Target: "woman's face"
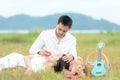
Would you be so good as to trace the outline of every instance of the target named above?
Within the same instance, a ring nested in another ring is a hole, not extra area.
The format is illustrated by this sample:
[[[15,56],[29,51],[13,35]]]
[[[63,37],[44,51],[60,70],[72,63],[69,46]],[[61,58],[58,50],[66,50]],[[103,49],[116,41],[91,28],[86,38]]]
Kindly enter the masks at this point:
[[[83,69],[81,60],[77,59],[75,60],[74,61],[72,65],[71,63],[72,67],[72,71],[78,73],[76,74],[80,74],[81,73]]]
[[[58,25],[57,23],[56,32],[56,36],[60,38],[64,37],[65,35],[69,30],[69,26],[65,26],[61,23],[59,23]]]

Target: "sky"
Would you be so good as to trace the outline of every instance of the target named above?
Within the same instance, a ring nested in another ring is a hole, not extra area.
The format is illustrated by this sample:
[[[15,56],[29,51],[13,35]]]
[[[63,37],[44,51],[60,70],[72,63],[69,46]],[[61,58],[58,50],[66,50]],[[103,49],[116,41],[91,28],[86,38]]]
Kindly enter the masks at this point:
[[[93,18],[98,19],[104,19],[109,21],[120,25],[120,0],[0,0],[0,16],[6,17],[10,17],[16,15],[22,14],[26,14],[28,15],[37,17],[38,16],[44,16],[53,14],[58,13],[65,13],[69,12],[78,13],[93,17]]]

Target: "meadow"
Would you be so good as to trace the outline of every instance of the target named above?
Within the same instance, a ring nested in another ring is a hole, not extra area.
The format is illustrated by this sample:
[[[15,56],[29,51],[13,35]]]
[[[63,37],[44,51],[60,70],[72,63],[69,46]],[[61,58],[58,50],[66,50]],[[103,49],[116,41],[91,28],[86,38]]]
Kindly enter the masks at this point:
[[[94,53],[95,55],[99,54],[96,52],[98,52],[97,43],[101,41],[105,43],[105,45],[103,49],[103,51],[108,58],[111,65],[111,70],[106,76],[100,77],[87,76],[86,78],[80,78],[76,80],[120,80],[120,61],[119,63],[120,57],[120,33],[109,33],[103,34],[105,33],[100,33],[98,34],[72,34],[76,37],[77,41],[77,50],[78,56],[84,57],[83,58],[85,64],[85,62],[89,54]],[[24,34],[19,34],[15,33],[7,34],[0,34],[0,57],[4,56],[12,52],[17,52],[28,56],[30,47],[39,34],[40,33],[34,32],[30,32],[32,33]],[[34,73],[30,76],[25,77],[23,74],[24,74],[25,69],[15,70],[8,69],[1,72],[0,73],[0,80],[70,80],[66,78],[60,73],[55,73],[52,68],[35,73]],[[71,80],[75,80],[77,79],[73,79]]]

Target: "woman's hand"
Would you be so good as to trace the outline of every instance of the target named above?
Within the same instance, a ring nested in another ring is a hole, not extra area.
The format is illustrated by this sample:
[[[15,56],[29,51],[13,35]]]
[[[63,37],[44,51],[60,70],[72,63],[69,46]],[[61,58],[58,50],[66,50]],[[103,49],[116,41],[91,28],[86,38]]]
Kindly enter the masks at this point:
[[[68,78],[79,78],[81,76],[76,72],[68,72],[70,73],[65,76]]]

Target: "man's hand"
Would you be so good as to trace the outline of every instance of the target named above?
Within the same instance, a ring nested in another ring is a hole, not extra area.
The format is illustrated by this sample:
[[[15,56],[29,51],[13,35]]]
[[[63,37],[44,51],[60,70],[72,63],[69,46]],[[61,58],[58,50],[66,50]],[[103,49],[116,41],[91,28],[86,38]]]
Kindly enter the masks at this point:
[[[51,54],[51,52],[43,49],[42,48],[39,52],[40,55],[46,56],[50,56]]]
[[[65,54],[62,58],[64,61],[68,63],[72,61],[74,58],[71,54]]]

